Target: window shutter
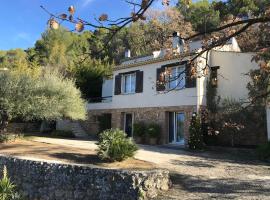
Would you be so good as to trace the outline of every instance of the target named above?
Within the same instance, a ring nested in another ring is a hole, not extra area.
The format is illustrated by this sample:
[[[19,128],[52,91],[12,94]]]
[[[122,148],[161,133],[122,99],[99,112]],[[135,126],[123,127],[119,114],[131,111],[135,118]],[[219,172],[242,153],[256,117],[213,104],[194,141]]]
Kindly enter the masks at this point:
[[[191,77],[191,66],[188,62],[186,65],[186,83],[185,87],[188,88],[192,88],[196,87],[196,79],[195,77]]]
[[[143,91],[143,71],[137,71],[136,74],[136,85],[135,92],[138,93],[142,93]]]
[[[114,94],[117,95],[121,94],[121,76],[122,78],[121,74],[119,74],[115,76],[115,87]]]
[[[162,81],[161,78],[161,73],[165,71],[165,67],[160,67],[162,68],[157,68],[157,72],[156,76],[157,74],[156,81],[157,81],[156,86],[156,90],[159,91],[164,91],[165,89],[165,85],[163,84],[159,84],[158,82]]]

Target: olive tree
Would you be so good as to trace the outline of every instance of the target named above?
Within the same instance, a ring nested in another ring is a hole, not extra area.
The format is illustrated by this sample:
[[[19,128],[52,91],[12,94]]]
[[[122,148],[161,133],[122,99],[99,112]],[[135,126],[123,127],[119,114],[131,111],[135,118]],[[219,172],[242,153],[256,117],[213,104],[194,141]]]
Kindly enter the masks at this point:
[[[25,121],[34,120],[55,120],[63,118],[67,118],[75,120],[85,119],[86,113],[84,100],[81,97],[81,93],[75,86],[73,80],[65,79],[57,73],[53,72],[46,72],[41,76],[34,78],[27,74],[19,74],[11,72],[0,72],[0,131],[3,132],[11,119],[20,119]]]

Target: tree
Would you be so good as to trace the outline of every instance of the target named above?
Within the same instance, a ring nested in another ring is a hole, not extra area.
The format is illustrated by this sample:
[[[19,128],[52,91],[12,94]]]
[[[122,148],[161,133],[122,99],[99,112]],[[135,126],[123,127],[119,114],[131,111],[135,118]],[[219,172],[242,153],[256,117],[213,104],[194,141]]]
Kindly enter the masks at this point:
[[[66,72],[68,68],[69,69],[72,64],[72,59],[70,59],[69,50],[70,52],[70,46],[72,45],[74,37],[75,37],[74,34],[65,29],[61,27],[59,29],[55,30],[47,29],[42,35],[41,39],[39,40],[35,43],[34,52],[35,52],[32,59],[36,60],[42,66],[50,66],[54,68],[56,68],[63,72]]]
[[[86,114],[84,101],[82,100],[80,91],[74,86],[73,80],[65,79],[57,73],[46,72],[41,76],[37,78],[33,78],[28,74],[19,74],[12,72],[6,72],[0,73],[0,80],[1,84],[0,89],[0,131],[3,132],[11,119],[21,119],[26,121],[37,120],[54,120],[64,118],[68,118],[76,120],[81,119],[85,119]]]
[[[201,128],[201,124],[200,117],[197,116],[197,114],[193,114],[193,116],[192,116],[189,128],[189,134],[190,134],[188,143],[189,147],[189,148],[194,150],[197,149],[203,149],[204,144],[203,141],[203,136]]]
[[[11,50],[5,51],[1,51],[0,56],[0,68],[5,68],[9,70],[17,70],[15,71],[19,73],[21,72],[30,74],[33,76],[37,76],[39,73],[39,68],[37,64],[33,62],[32,62],[28,59],[28,55],[24,50],[20,49],[13,49]]]
[[[220,24],[220,20],[219,11],[214,9],[213,8],[212,4],[207,0],[196,1],[195,3],[186,2],[185,0],[179,0],[178,7],[181,12],[185,17],[186,20],[191,22],[191,23],[196,31],[200,32],[210,30],[217,27]]]
[[[77,67],[75,68],[73,72],[75,80],[76,86],[80,89],[82,93],[84,98],[89,100],[97,98],[102,96],[102,88],[103,78],[109,77],[111,74],[111,65],[107,63],[109,62],[104,61],[91,59],[87,59],[87,60]]]

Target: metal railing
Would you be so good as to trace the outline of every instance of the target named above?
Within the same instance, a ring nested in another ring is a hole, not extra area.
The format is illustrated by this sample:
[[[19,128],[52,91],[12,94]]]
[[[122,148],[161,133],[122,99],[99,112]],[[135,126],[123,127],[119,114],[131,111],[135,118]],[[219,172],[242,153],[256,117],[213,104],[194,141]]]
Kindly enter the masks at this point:
[[[89,98],[88,101],[90,103],[105,103],[113,101],[112,100],[112,96],[106,96],[104,97],[97,97]]]

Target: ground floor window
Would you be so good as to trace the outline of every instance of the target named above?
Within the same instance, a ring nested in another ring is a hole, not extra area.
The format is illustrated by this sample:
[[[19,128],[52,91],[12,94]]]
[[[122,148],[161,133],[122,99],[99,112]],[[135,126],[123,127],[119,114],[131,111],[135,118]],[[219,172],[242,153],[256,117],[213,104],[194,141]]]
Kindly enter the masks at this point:
[[[184,144],[184,125],[185,117],[184,113],[180,112],[169,112],[169,142],[175,144]]]

